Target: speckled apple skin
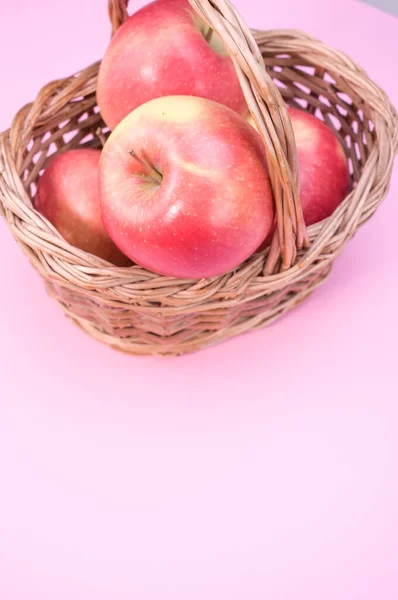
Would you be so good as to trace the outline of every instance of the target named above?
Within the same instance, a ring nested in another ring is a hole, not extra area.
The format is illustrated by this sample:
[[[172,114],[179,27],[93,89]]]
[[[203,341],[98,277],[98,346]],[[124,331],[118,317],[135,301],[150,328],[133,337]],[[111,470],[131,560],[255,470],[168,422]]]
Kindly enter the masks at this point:
[[[151,99],[172,95],[191,95],[218,101],[246,117],[248,110],[231,58],[221,46],[222,42],[215,33],[209,44],[203,36],[204,26],[187,0],[156,0],[135,13],[119,28],[108,47],[100,67],[97,91],[97,100],[103,117],[108,126],[112,129],[133,110]]]
[[[112,133],[104,148],[100,163],[100,189],[102,217],[108,233],[122,251],[134,261],[152,271],[176,277],[197,279],[219,275],[235,268],[253,253],[269,232],[274,215],[274,203],[261,139],[251,126],[235,112],[221,104],[194,97],[169,97],[151,101],[130,114]],[[131,150],[163,175],[159,185],[150,177],[140,161],[130,155]]]

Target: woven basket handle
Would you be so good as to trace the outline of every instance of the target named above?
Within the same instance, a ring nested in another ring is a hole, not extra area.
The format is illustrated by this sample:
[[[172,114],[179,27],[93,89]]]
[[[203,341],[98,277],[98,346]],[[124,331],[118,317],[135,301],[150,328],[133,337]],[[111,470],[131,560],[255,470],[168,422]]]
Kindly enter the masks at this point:
[[[262,56],[251,32],[229,0],[189,0],[190,4],[208,25],[217,32],[223,41],[234,63],[248,106],[265,145],[271,181],[276,207],[277,226],[265,268],[265,273],[273,273],[277,267],[285,270],[292,266],[296,258],[297,250],[309,245],[299,198],[299,172],[297,154],[291,122],[284,102],[278,89],[266,71]],[[121,26],[128,17],[127,7],[129,0],[108,0],[108,7],[113,33]]]
[[[108,12],[112,27],[112,36],[116,31],[124,22],[128,17],[127,7],[130,0],[108,0]]]

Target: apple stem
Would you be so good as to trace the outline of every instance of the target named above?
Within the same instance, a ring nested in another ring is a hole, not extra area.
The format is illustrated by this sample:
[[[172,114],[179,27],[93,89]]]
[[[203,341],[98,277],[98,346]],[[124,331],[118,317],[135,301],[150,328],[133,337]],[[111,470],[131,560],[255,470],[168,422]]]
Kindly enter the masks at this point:
[[[163,178],[161,173],[154,168],[145,160],[141,157],[139,157],[132,149],[129,153],[132,157],[136,159],[145,169],[150,176],[160,184],[161,183]]]
[[[213,31],[215,31],[210,27],[206,34],[205,38],[206,42],[210,43],[211,39],[213,35]]]

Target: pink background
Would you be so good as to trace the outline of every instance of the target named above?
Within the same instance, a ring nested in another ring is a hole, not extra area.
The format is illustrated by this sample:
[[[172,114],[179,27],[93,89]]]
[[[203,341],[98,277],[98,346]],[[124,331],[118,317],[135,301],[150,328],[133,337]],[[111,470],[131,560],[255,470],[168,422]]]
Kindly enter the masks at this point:
[[[162,597],[177,600],[395,600],[398,596],[398,511],[397,266],[398,174],[396,170],[388,200],[348,246],[328,282],[302,306],[270,328],[181,359],[138,358],[121,355],[91,340],[65,320],[57,306],[45,295],[41,282],[0,222],[0,252],[3,257],[0,305],[0,600],[157,600]],[[65,5],[47,0],[22,0],[2,5],[0,40],[2,91],[0,97],[0,130],[7,127],[14,113],[49,80],[70,74],[101,56],[109,35],[105,0],[69,0]],[[299,27],[352,54],[398,103],[398,20],[352,0],[236,0],[237,5],[249,24],[258,27]]]

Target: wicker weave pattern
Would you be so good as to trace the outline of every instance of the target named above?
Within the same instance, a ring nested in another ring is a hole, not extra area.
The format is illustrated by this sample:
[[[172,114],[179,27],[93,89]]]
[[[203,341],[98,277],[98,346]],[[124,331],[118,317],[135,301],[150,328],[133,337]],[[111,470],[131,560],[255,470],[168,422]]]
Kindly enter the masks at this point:
[[[194,281],[172,279],[146,271],[140,267],[116,268],[102,260],[70,246],[32,206],[38,177],[52,157],[72,147],[100,147],[99,130],[107,134],[94,100],[98,63],[70,78],[54,82],[43,88],[36,100],[18,113],[10,129],[0,137],[0,211],[11,231],[45,281],[48,293],[59,302],[67,316],[94,337],[120,350],[140,354],[179,354],[199,349],[235,335],[264,326],[305,299],[328,275],[334,259],[359,227],[371,217],[387,193],[394,156],[398,148],[398,123],[395,111],[385,94],[347,57],[305,34],[294,31],[249,32],[227,0],[190,0],[192,4],[223,38],[234,60],[247,101],[268,149],[268,159],[275,174],[273,181],[279,227],[271,249],[254,256],[234,272],[210,280]],[[330,218],[305,230],[298,200],[298,179],[297,160],[291,124],[280,95],[288,104],[311,111],[335,130],[347,153],[352,174],[353,191]],[[114,30],[127,17],[125,0],[110,0],[109,10]]]

